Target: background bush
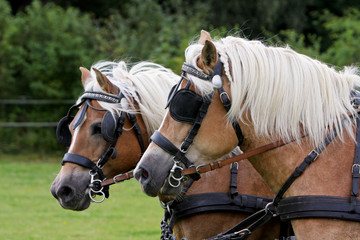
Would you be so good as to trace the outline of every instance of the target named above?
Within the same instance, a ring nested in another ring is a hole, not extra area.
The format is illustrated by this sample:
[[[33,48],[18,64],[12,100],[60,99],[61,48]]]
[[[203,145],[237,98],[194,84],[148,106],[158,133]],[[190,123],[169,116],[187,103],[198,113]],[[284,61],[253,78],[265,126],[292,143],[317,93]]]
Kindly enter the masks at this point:
[[[283,45],[288,44],[296,50],[332,65],[341,66],[358,63],[360,52],[357,44],[360,34],[360,2],[336,0],[331,2],[320,0],[289,1],[281,0],[263,0],[246,1],[230,0],[223,2],[212,0],[203,1],[179,0],[126,0],[122,1],[112,0],[104,1],[98,0],[89,2],[75,0],[29,1],[25,0],[13,1],[0,0],[0,99],[51,99],[56,100],[71,99],[75,100],[82,92],[79,67],[83,66],[89,68],[91,64],[100,60],[109,60],[124,59],[130,62],[149,60],[162,64],[178,73],[184,58],[184,51],[188,44],[197,39],[201,29],[212,31],[212,36],[225,36],[229,34],[236,34],[252,39],[264,40],[270,44]],[[39,128],[5,128],[0,126],[0,152],[44,152],[65,151],[55,140],[55,127]],[[4,104],[0,102],[0,122],[56,122],[66,113],[69,104],[31,105]]]

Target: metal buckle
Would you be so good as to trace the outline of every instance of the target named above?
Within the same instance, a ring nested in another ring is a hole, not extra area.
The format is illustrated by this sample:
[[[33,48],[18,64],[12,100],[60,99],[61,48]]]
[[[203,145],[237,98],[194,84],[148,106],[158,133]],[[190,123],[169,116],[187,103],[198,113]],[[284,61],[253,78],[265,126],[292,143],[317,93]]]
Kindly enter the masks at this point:
[[[278,215],[269,209],[271,208],[269,207],[273,206],[273,202],[270,202],[266,204],[265,208],[264,208],[266,213],[270,212],[273,216],[274,217],[275,217]]]
[[[245,228],[247,229],[243,229],[237,232],[234,232],[235,235],[243,235],[241,234],[247,235],[251,235],[252,233],[249,229]]]
[[[225,92],[221,92],[220,95],[220,99],[223,104],[224,104],[224,102],[222,96],[225,95],[228,97],[226,98],[230,100],[229,95],[228,96],[227,92],[223,91]]]
[[[96,164],[96,166],[100,169],[101,169],[105,166],[100,166],[99,163],[101,159],[99,159]],[[90,175],[91,175],[91,174],[90,173]]]
[[[195,167],[195,170],[197,174],[202,174],[199,172],[199,168],[209,165],[207,164],[201,164],[203,165],[199,165]]]
[[[318,156],[321,154],[319,153],[314,149],[315,150],[313,150],[308,154],[312,156],[315,155],[313,159],[311,160],[314,161],[318,158]]]
[[[359,169],[359,175],[360,173],[360,164],[353,164],[352,167],[352,173],[354,173],[354,167],[358,167]]]

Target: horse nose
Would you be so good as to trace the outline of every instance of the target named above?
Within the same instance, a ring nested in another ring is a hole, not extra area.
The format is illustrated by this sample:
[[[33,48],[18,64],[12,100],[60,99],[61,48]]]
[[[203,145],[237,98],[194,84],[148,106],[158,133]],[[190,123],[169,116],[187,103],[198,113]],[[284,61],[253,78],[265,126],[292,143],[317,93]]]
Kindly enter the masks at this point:
[[[135,169],[134,174],[135,179],[139,181],[143,185],[148,183],[149,179],[149,172],[145,169],[143,167],[139,167]]]
[[[56,198],[61,199],[62,202],[67,203],[71,202],[74,198],[75,194],[75,192],[73,188],[69,186],[64,185],[60,187],[59,187],[57,191],[56,192]]]

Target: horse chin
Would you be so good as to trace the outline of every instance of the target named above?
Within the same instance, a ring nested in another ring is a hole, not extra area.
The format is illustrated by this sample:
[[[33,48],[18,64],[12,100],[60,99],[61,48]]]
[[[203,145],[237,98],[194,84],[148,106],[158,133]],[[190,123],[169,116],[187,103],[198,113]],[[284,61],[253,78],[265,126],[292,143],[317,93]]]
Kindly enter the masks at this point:
[[[81,211],[85,210],[90,207],[91,202],[90,197],[87,195],[89,194],[85,194],[81,200],[79,200],[71,202],[65,202],[61,200],[58,200],[59,203],[61,207],[65,208],[64,209],[76,211]]]
[[[170,197],[174,198],[181,193],[182,187],[182,185],[178,186],[180,187],[175,187],[171,186],[168,182],[168,180],[166,180],[164,184],[161,188],[158,195],[164,197]]]
[[[141,183],[142,191],[147,195],[151,197],[155,197],[157,196],[159,192],[161,187],[160,187],[153,183],[155,182],[149,182],[145,184]],[[142,181],[140,180],[139,180],[140,182]]]

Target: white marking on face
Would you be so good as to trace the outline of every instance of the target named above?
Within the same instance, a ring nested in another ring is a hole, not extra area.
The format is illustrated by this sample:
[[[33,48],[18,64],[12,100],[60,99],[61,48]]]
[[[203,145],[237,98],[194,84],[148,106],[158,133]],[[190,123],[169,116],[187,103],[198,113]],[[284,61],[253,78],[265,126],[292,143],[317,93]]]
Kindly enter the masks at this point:
[[[70,146],[68,152],[71,152],[77,139],[78,135],[79,132],[82,126],[86,119],[86,113],[85,115],[83,121],[77,126],[72,137],[71,145]]]

